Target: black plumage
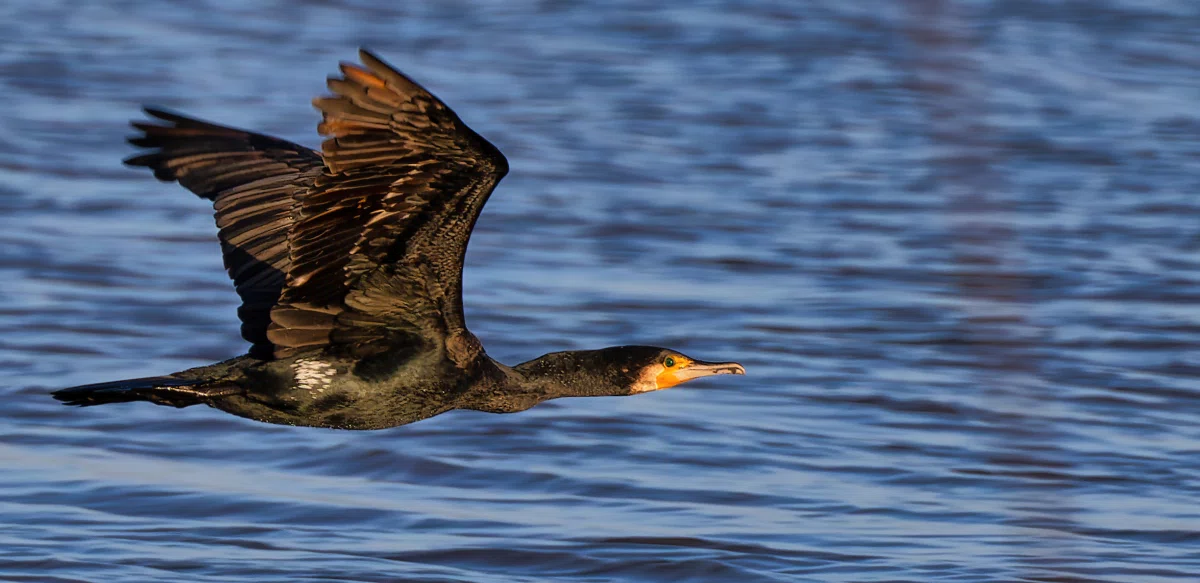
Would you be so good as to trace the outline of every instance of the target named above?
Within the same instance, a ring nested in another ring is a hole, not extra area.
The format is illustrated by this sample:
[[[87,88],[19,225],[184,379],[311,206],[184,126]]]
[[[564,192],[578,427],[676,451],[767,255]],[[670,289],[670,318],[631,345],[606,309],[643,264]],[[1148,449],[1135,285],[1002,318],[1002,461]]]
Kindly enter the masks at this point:
[[[632,394],[665,388],[703,375],[744,372],[736,363],[703,363],[669,350],[651,347],[625,347],[551,354],[511,368],[492,360],[466,326],[462,300],[462,268],[469,237],[482,208],[509,166],[503,155],[432,94],[367,51],[359,51],[363,65],[342,64],[341,75],[327,81],[333,95],[313,100],[323,118],[317,130],[327,137],[319,151],[263,135],[200,121],[158,109],[145,109],[158,123],[133,123],[143,133],[129,142],[148,151],[126,160],[127,165],[149,167],[160,180],[176,182],[213,203],[225,264],[243,302],[238,311],[244,338],[253,344],[247,356],[166,376],[75,387],[54,393],[68,404],[86,405],[142,400],[177,406],[204,403],[232,413],[269,422],[347,428],[382,428],[406,423],[458,408],[511,413],[554,397]]]
[[[288,240],[295,223],[296,203],[310,191],[325,169],[321,153],[283,140],[196,120],[155,108],[145,108],[146,113],[170,125],[133,122],[132,126],[144,133],[128,141],[132,144],[152,151],[126,159],[126,165],[148,167],[162,181],[176,181],[202,198],[212,201],[225,264],[243,304],[237,312],[243,323],[242,336],[252,344],[251,353],[264,358],[275,351],[267,335],[273,308],[277,305],[290,264]]]

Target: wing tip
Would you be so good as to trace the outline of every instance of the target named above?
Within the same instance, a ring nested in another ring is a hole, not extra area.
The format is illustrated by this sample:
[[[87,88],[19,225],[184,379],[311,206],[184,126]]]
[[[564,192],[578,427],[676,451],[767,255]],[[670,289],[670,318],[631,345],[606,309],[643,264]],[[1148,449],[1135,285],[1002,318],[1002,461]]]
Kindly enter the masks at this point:
[[[143,153],[140,154],[129,156],[122,160],[123,165],[131,167],[150,167],[154,165],[154,161],[159,156],[156,154],[147,154]],[[133,145],[134,142],[134,138],[130,138],[126,140]]]
[[[172,111],[164,107],[151,104],[143,104],[141,109],[145,114],[158,119],[169,121],[175,118],[182,117],[177,113]]]
[[[359,47],[358,52],[359,62],[340,61],[339,68],[345,76],[348,69],[356,72],[370,74],[378,67],[386,71],[397,72],[394,67],[391,66],[374,52],[364,47]]]
[[[432,92],[371,51],[360,46],[358,55],[363,67],[353,66],[377,76],[385,83],[391,82],[406,91],[418,91],[426,93],[433,97]]]
[[[361,46],[358,49],[358,58],[365,64],[370,64],[373,62],[383,64],[385,64],[381,58],[368,48]]]

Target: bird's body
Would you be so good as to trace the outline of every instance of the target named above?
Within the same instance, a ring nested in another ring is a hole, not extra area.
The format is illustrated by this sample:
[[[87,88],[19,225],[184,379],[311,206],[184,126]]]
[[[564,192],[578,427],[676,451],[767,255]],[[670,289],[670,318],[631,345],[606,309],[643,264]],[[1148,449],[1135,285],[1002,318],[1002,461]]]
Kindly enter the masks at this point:
[[[474,377],[442,366],[432,358],[418,358],[399,363],[390,370],[363,371],[354,360],[317,353],[267,361],[248,356],[181,372],[167,379],[193,380],[198,384],[152,389],[145,394],[148,399],[176,406],[205,403],[231,414],[271,423],[349,429],[377,429],[406,424],[454,409],[486,407],[485,397],[490,390],[506,385],[503,375]]]
[[[253,345],[246,356],[165,376],[89,385],[57,391],[54,397],[77,406],[141,400],[176,406],[207,404],[229,413],[271,423],[355,429],[376,429],[406,424],[456,408],[513,413],[555,397],[635,394],[665,388],[703,375],[745,372],[737,363],[701,363],[668,349],[636,346],[554,353],[511,368],[492,360],[466,326],[461,296],[463,260],[470,234],[486,200],[509,167],[503,155],[429,92],[364,50],[362,67],[344,64],[341,77],[328,80],[333,96],[313,101],[324,117],[318,131],[329,137],[319,152],[282,140],[149,108],[145,111],[167,125],[134,123],[144,134],[129,141],[150,151],[125,161],[130,165],[150,167],[161,180],[175,181],[213,203],[225,264],[243,302],[239,310],[243,337]]]

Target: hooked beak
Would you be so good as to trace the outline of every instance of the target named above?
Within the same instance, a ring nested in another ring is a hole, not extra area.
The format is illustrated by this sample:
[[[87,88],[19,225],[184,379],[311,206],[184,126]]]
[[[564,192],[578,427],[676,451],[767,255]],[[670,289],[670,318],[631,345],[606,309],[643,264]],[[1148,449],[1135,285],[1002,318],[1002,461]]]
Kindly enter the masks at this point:
[[[657,389],[669,388],[697,378],[725,374],[732,374],[745,375],[745,367],[735,362],[716,363],[694,360],[677,368],[664,371],[656,378]]]

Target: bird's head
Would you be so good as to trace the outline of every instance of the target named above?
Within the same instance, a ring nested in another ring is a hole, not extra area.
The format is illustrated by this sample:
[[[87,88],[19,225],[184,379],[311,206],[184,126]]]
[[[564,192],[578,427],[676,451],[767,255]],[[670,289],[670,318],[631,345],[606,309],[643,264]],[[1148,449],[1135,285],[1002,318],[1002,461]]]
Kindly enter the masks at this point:
[[[674,350],[648,346],[616,346],[597,350],[575,351],[552,353],[517,366],[517,370],[530,378],[543,380],[566,389],[564,396],[632,395],[670,388],[698,378],[723,374],[745,374],[744,366],[734,362],[707,362],[690,357]]]
[[[609,348],[597,351],[602,362],[607,362],[613,369],[613,374],[624,382],[629,394],[637,394],[670,388],[692,380],[704,377],[723,374],[745,375],[744,366],[734,362],[710,362],[698,360],[674,350],[654,347],[630,346]]]

